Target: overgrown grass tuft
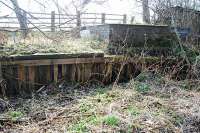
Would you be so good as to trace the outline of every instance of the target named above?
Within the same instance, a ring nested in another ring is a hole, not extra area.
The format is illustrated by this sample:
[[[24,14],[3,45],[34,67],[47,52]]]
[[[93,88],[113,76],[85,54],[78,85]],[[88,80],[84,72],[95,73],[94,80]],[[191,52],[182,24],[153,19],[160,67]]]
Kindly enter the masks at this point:
[[[23,113],[19,111],[10,111],[9,113],[8,111],[8,116],[14,121],[22,117],[23,117]]]
[[[106,116],[103,120],[103,123],[109,126],[113,127],[117,126],[120,122],[119,118],[117,116],[113,115],[108,115],[110,116]]]
[[[146,93],[151,90],[150,86],[146,83],[139,82],[135,82],[135,87],[136,91],[142,93]]]

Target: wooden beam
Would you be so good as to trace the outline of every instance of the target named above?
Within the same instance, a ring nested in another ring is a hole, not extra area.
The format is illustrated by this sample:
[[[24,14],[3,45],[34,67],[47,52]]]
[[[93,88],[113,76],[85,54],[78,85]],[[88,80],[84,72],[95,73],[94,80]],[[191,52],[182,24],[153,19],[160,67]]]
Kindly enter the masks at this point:
[[[23,65],[19,65],[18,68],[18,79],[19,89],[21,93],[22,91],[23,86],[22,86],[25,81],[25,73],[24,75],[25,71],[25,67]]]
[[[160,61],[160,59],[159,57],[155,57],[147,58],[149,57],[142,58],[134,57],[126,58],[123,56],[110,56],[108,57],[87,58],[78,58],[60,59],[52,59],[34,60],[29,60],[11,61],[2,61],[2,65],[17,65],[30,66],[34,66],[51,65],[56,65],[61,64],[65,65],[70,64],[84,64],[101,63],[118,63],[125,62],[129,63],[140,62],[140,63],[145,62],[155,62]],[[174,58],[168,58],[165,60],[174,60]]]
[[[100,63],[105,61],[105,59],[103,58],[72,58],[70,59],[53,59],[37,60],[30,60],[14,61],[3,61],[2,64],[5,65],[23,64],[25,66],[33,66],[48,65],[64,64],[73,64],[88,63]]]
[[[2,65],[0,61],[0,80],[3,79],[2,70]]]
[[[54,82],[57,83],[58,81],[58,65],[54,65]]]
[[[30,66],[28,70],[29,72],[28,76],[29,74],[29,89],[32,91],[34,89],[35,75],[35,67],[34,66]]]

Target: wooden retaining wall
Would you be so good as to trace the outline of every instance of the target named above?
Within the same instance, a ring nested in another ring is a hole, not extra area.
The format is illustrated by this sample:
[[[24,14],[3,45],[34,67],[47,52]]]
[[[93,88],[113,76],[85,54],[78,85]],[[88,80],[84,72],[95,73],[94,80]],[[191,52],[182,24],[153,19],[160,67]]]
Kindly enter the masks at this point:
[[[41,58],[36,56],[30,60],[30,57],[24,57],[8,59],[1,60],[3,77],[7,81],[7,86],[6,95],[14,95],[19,94],[23,95],[26,94],[30,94],[36,91],[43,86],[53,82],[58,83],[64,80],[70,82],[77,82],[82,83],[87,82],[91,80],[97,80],[103,83],[103,84],[107,84],[115,81],[120,82],[127,81],[133,77],[137,76],[142,70],[148,66],[153,69],[157,69],[155,68],[164,64],[168,66],[174,66],[171,64],[177,61],[170,61],[171,63],[162,61],[162,59],[145,59],[133,57],[129,58],[122,56],[115,56],[105,57],[101,55],[96,56],[92,55],[87,57],[82,58],[75,58],[76,56],[68,58],[63,58],[52,56],[53,58],[46,59],[42,57]],[[167,71],[172,69],[169,67]]]

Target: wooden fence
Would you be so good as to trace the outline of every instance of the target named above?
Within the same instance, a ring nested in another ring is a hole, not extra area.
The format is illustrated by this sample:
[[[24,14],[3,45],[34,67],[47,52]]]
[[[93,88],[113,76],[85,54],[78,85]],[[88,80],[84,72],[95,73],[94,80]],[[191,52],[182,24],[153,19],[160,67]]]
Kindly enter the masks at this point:
[[[39,29],[43,31],[52,31],[52,32],[61,30],[68,31],[73,28],[76,27],[92,25],[105,24],[113,23],[118,24],[123,24],[127,23],[127,15],[114,14],[98,13],[85,13],[77,12],[77,14],[59,14],[55,13],[55,11],[50,12],[52,13],[41,13],[25,12],[23,17],[24,17],[29,28],[30,29]],[[20,30],[18,22],[16,16],[3,16],[1,17],[0,18],[0,29],[3,30]]]

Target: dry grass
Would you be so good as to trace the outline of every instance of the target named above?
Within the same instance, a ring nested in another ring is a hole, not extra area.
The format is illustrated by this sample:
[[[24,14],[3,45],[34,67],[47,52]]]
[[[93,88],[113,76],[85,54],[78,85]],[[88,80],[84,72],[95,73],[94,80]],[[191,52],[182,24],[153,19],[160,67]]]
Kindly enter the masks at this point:
[[[153,82],[148,82],[150,90],[144,92],[138,91],[135,87],[136,82],[132,81],[129,83],[116,86],[99,87],[99,85],[94,85],[91,87],[87,85],[74,88],[70,90],[68,85],[64,90],[57,91],[50,95],[47,89],[41,96],[36,96],[32,99],[27,100],[19,99],[17,101],[20,106],[13,108],[12,110],[23,112],[25,118],[28,118],[27,122],[23,123],[13,123],[7,127],[4,124],[3,131],[22,132],[75,132],[109,132],[170,132],[168,133],[177,132],[199,132],[199,105],[200,101],[199,92],[189,91],[183,90],[180,85],[172,81],[165,79],[165,83],[159,81],[160,87],[164,86],[167,91],[163,91],[163,88],[154,88]]]
[[[12,55],[26,55],[37,54],[56,53],[74,54],[81,53],[102,53],[105,51],[106,45],[106,44],[97,40],[81,39],[75,39],[63,36],[64,37],[55,37],[55,35],[50,38],[52,39],[45,37],[38,33],[39,34],[35,34],[31,35],[25,39],[15,38],[17,39],[9,38],[6,44],[2,45],[3,49],[0,49],[2,51],[0,54],[1,56]]]

